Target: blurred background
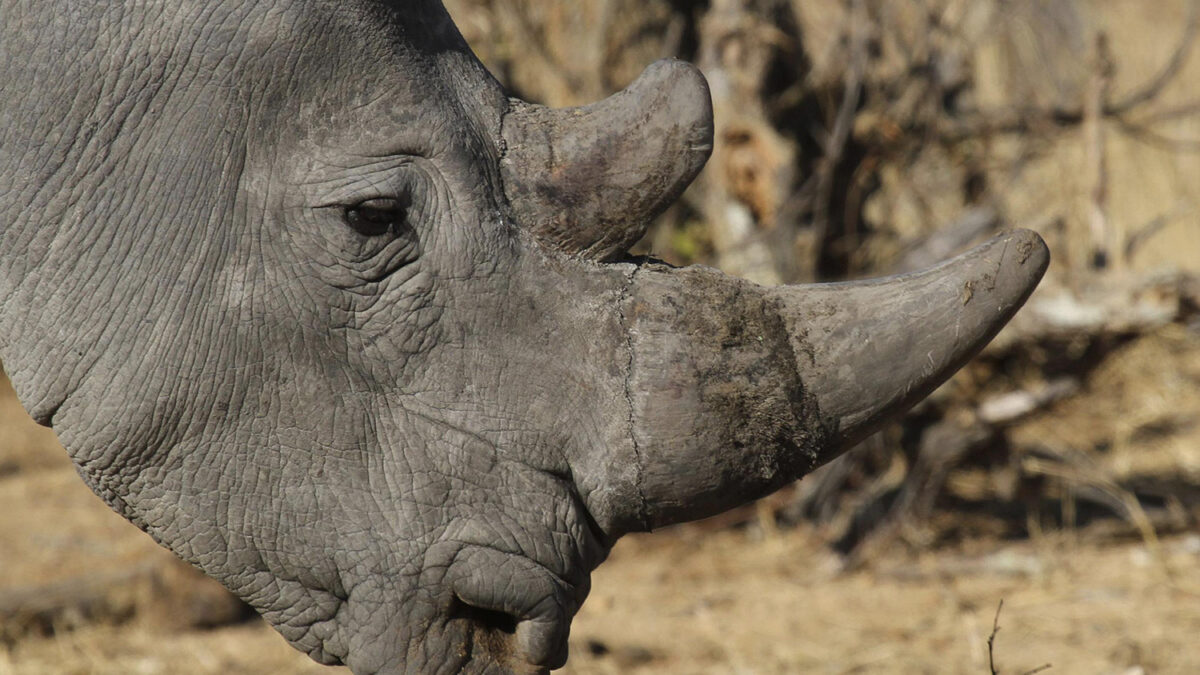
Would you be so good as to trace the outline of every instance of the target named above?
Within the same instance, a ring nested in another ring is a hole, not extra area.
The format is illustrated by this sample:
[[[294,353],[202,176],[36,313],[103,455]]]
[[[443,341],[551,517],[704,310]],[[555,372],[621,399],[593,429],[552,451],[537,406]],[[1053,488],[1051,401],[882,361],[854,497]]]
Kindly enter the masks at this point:
[[[495,75],[518,97],[553,106],[585,105],[624,87],[655,59],[675,56],[698,64],[712,85],[717,124],[713,159],[694,185],[636,248],[677,264],[703,263],[767,284],[839,280],[903,272],[927,266],[1009,227],[1032,227],[1045,237],[1055,257],[1045,283],[992,346],[918,408],[841,459],[758,504],[708,521],[623,540],[595,576],[592,596],[575,623],[570,673],[858,673],[1028,673],[1049,664],[1053,673],[1200,673],[1200,131],[1200,1],[1166,0],[445,0],[463,33]],[[33,426],[6,387],[0,395],[0,673],[331,673],[295,653],[221,590],[173,559],[89,495],[49,432]]]

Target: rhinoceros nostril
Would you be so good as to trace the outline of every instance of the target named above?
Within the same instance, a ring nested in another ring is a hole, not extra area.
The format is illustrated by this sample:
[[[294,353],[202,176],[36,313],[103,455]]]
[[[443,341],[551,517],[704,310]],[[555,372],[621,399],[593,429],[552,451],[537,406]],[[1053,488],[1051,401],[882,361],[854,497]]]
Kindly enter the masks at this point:
[[[474,606],[459,598],[455,598],[451,612],[451,619],[464,619],[481,630],[489,634],[512,635],[516,633],[519,619],[513,615],[506,612]]]
[[[472,652],[482,652],[495,661],[503,663],[512,661],[515,650],[514,637],[516,633],[519,620],[513,615],[503,611],[478,607],[456,596],[451,604],[450,617],[452,621],[462,621],[469,636]]]
[[[461,552],[448,571],[447,582],[454,596],[450,613],[451,620],[463,621],[470,635],[473,650],[481,650],[499,663],[508,663],[516,671],[520,663],[540,669],[561,667],[566,662],[570,618],[575,609],[572,590],[548,570],[523,557],[479,547],[472,547]]]
[[[515,672],[520,667],[514,661],[533,667],[538,671],[563,667],[567,659],[567,627],[555,619],[521,619],[507,612],[475,606],[460,598],[455,598],[450,614],[452,620],[465,621],[473,649],[485,653],[494,661],[508,664]]]

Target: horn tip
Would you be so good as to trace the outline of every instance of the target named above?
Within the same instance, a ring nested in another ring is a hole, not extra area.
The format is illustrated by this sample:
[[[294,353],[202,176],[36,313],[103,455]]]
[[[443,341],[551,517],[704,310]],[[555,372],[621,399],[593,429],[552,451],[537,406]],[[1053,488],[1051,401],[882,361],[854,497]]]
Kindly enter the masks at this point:
[[[817,395],[822,413],[838,429],[829,460],[877,428],[881,423],[925,397],[988,344],[1025,303],[1043,277],[1051,258],[1043,238],[1031,230],[1017,229],[998,236],[972,250],[927,270],[878,280],[809,288],[790,299],[793,331],[814,339],[807,347],[816,351],[810,362],[800,362],[808,387]]]
[[[1042,237],[1036,232],[1026,229],[1017,229],[1000,236],[981,247],[983,255],[990,257],[994,251],[999,254],[996,264],[996,281],[994,295],[1015,305],[1014,309],[1023,304],[1040,282],[1049,266],[1051,258],[1049,249]]]
[[[684,124],[690,126],[685,151],[701,156],[706,160],[713,150],[714,118],[712,99],[707,79],[696,65],[678,59],[670,58],[657,61],[648,66],[627,91],[640,93],[645,92],[659,100],[665,119],[672,120],[674,124]]]

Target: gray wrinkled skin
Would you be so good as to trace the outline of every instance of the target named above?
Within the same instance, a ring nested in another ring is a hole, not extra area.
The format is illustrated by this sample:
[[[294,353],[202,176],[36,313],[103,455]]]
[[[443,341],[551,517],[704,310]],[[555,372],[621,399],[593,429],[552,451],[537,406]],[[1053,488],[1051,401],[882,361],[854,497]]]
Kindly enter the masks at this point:
[[[507,114],[541,125],[543,116],[511,102],[471,54],[438,2],[419,0],[65,3],[0,0],[0,354],[30,414],[55,428],[88,484],[117,511],[252,604],[295,646],[323,663],[346,663],[357,673],[526,672],[564,664],[569,623],[588,592],[589,576],[620,534],[704,515],[762,495],[830,459],[882,417],[914,403],[980,347],[1019,306],[1046,266],[1037,236],[1018,233],[943,271],[865,290],[839,309],[840,290],[806,303],[799,291],[762,289],[707,271],[596,261],[566,254],[521,225],[527,218],[605,259],[637,233],[564,235],[559,192],[503,184],[528,175],[545,187],[561,166],[501,168],[505,158],[548,155],[505,145]],[[635,157],[627,166],[665,177],[627,213],[641,222],[677,194],[703,162],[707,96],[689,89],[685,129],[676,173]],[[900,337],[940,322],[927,341],[866,341],[880,308],[894,305],[908,318],[887,325]],[[611,222],[623,206],[593,202],[583,228]],[[571,168],[573,195],[587,175],[631,176],[615,159],[593,174]],[[879,395],[878,406],[839,386],[844,379]],[[570,141],[584,155],[606,148],[588,137]],[[881,368],[918,348],[917,366]],[[673,142],[650,146],[661,164]],[[538,135],[509,128],[511,139]]]

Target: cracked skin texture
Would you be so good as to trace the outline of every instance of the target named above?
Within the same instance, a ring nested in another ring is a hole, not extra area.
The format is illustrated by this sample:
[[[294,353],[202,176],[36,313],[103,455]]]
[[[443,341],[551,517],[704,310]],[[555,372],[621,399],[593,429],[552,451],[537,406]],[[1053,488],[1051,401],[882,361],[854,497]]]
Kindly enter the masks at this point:
[[[856,364],[857,337],[843,352],[804,335],[840,335],[817,307],[795,307],[795,290],[770,291],[705,270],[675,270],[652,263],[605,263],[561,251],[537,233],[561,230],[554,211],[507,182],[547,179],[540,167],[527,174],[504,158],[540,155],[509,143],[525,123],[561,127],[572,118],[515,109],[434,0],[76,3],[0,0],[0,187],[0,355],[25,406],[39,423],[53,426],[89,486],[118,512],[253,605],[291,644],[323,663],[344,663],[357,673],[541,672],[564,664],[570,620],[588,593],[591,573],[621,534],[712,513],[770,491],[841,451],[843,394],[829,374]],[[684,121],[662,144],[622,143],[632,159],[591,164],[611,176],[650,176],[630,208],[589,200],[588,226],[613,222],[616,213],[640,224],[688,183],[706,155],[712,112],[697,72],[671,63],[650,74],[693,84],[642,89],[584,114],[603,139],[605,111],[659,130]],[[1033,247],[1017,265],[988,248],[966,262],[1016,270],[989,287],[977,283],[959,336],[913,379],[892,357],[909,344],[886,339],[866,371],[895,370],[883,385],[890,411],[910,403],[981,345],[1015,311],[1045,267],[1044,246],[1029,234],[1012,236]],[[643,223],[610,236],[594,228],[572,239],[572,250],[610,260]],[[948,295],[938,283],[913,282],[961,305],[961,284]],[[567,146],[595,153],[596,139],[581,131]],[[866,400],[855,429],[878,418]],[[839,292],[819,294],[836,318]],[[641,116],[623,106],[661,106]]]

